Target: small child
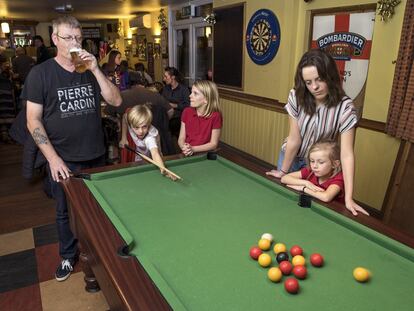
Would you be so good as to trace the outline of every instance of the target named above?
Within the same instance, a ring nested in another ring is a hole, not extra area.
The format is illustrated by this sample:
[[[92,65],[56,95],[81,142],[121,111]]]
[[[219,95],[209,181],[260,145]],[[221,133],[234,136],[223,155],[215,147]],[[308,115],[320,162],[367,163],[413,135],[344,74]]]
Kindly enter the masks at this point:
[[[190,95],[190,107],[185,108],[182,114],[180,132],[178,140],[178,144],[182,150],[182,153],[186,156],[190,156],[197,152],[204,152],[213,150],[217,148],[220,138],[222,123],[222,116],[220,110],[218,92],[216,84],[210,81],[204,80],[199,80],[194,83],[192,87],[192,91]]]
[[[344,204],[344,182],[340,162],[340,150],[338,145],[336,142],[328,140],[322,140],[312,145],[308,152],[308,167],[303,168],[299,171],[293,172],[283,176],[281,182],[294,189],[301,191],[314,197],[324,202],[329,202],[334,199]]]
[[[119,145],[122,149],[121,154],[121,163],[136,161],[140,161],[144,160],[140,156],[125,149],[124,146],[127,145],[138,152],[151,158],[158,164],[159,164],[161,173],[174,180],[176,179],[165,171],[165,167],[160,150],[160,140],[158,130],[151,124],[152,120],[152,113],[148,105],[144,104],[145,105],[137,105],[127,110],[124,114],[122,121],[122,136]]]

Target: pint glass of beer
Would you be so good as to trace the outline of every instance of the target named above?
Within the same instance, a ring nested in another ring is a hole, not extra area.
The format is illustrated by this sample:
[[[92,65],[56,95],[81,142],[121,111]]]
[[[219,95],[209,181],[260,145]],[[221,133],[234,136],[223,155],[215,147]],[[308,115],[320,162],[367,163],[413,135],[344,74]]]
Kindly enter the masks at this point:
[[[85,62],[85,61],[80,58],[78,53],[82,50],[78,48],[73,48],[69,50],[71,51],[70,52],[73,64],[75,65],[75,71],[79,73],[83,73],[87,70],[87,66]]]

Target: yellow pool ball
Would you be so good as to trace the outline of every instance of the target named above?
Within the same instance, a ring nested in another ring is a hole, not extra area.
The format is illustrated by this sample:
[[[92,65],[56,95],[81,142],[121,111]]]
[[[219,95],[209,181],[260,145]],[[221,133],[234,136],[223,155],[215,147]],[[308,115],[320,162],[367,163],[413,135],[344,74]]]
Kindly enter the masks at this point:
[[[293,266],[302,265],[300,266],[305,266],[306,262],[306,261],[304,257],[300,255],[297,255],[292,258],[292,262]]]
[[[353,270],[353,275],[356,281],[357,280],[359,282],[366,282],[370,279],[371,275],[370,271],[362,267],[358,267]]]
[[[264,253],[259,256],[258,261],[259,265],[263,267],[268,267],[272,262],[271,256],[268,254]]]
[[[259,248],[263,250],[269,250],[271,246],[271,241],[270,241],[267,239],[260,239],[258,243]]]
[[[280,281],[282,277],[282,273],[280,269],[277,267],[273,267],[269,269],[268,274],[268,278],[273,282],[278,282]]]
[[[274,246],[273,250],[275,254],[281,253],[282,252],[286,252],[287,249],[285,244],[281,243],[276,243]]]

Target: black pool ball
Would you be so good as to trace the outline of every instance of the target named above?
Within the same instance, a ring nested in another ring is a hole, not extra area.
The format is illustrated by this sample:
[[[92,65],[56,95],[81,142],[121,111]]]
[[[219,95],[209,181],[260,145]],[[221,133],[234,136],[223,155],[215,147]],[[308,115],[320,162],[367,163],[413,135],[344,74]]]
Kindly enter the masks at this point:
[[[277,262],[279,263],[283,261],[289,261],[289,256],[287,252],[280,252],[282,253],[278,253],[276,257]]]

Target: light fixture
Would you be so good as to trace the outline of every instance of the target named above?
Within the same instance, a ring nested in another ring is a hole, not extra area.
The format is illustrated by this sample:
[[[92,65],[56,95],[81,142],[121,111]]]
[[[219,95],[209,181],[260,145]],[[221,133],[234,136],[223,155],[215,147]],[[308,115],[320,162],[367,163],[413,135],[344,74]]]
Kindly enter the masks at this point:
[[[2,32],[6,34],[6,33],[10,33],[10,27],[8,22],[2,22],[1,24],[1,28]]]
[[[211,35],[212,31],[212,30],[210,26],[206,26],[208,27],[205,27],[205,35],[208,39],[210,35]]]
[[[139,15],[135,18],[131,19],[129,22],[129,27],[132,28],[151,28],[151,15],[149,14],[142,14],[144,15]]]
[[[158,35],[153,35],[154,43],[159,44],[160,44],[161,40],[161,37]]]

